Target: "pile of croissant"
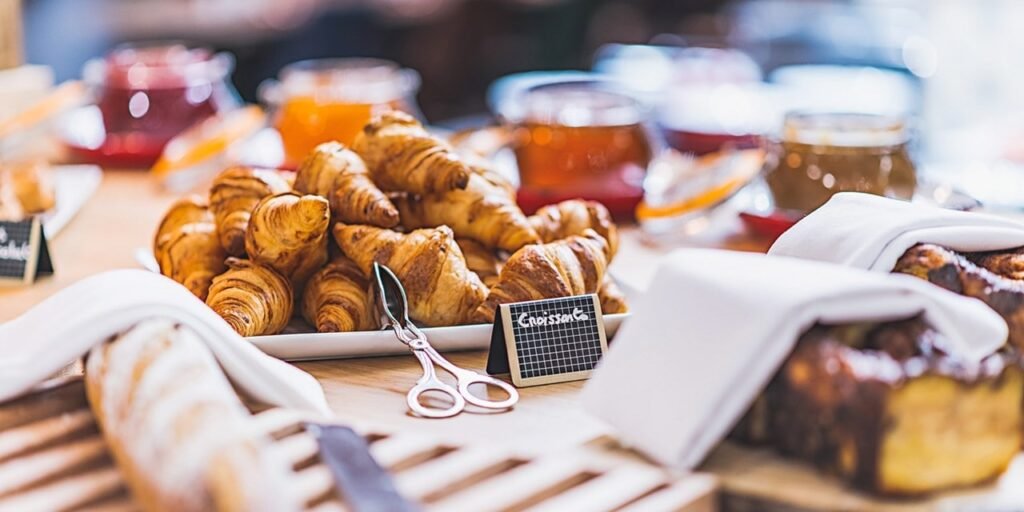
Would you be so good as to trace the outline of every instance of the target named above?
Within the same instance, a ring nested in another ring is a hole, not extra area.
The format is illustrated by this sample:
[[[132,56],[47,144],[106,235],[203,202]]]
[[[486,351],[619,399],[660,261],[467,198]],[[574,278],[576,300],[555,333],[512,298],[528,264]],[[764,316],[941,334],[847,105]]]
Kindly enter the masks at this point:
[[[379,327],[370,291],[370,272],[375,261],[395,271],[407,291],[411,317],[423,327],[492,322],[499,304],[598,292],[605,314],[626,312],[625,301],[605,271],[618,246],[617,231],[607,210],[598,203],[576,199],[544,207],[529,217],[516,206],[514,188],[498,174],[458,156],[448,143],[428,133],[413,117],[393,111],[372,120],[349,148],[335,142],[320,144],[294,173],[238,166],[221,171],[210,188],[208,200],[195,196],[177,201],[160,222],[153,248],[162,273],[187,287],[245,337],[281,333],[296,312],[320,333],[371,330]]]

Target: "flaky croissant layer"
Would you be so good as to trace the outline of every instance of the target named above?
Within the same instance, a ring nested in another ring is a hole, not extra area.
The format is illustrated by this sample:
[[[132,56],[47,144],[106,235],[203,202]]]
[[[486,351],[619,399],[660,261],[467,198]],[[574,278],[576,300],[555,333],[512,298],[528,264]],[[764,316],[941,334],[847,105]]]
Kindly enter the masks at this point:
[[[259,336],[279,333],[286,327],[292,315],[293,307],[293,291],[288,280],[270,267],[258,264],[248,260],[229,258],[227,262],[229,270],[213,279],[206,303],[242,336]]]
[[[210,189],[210,203],[217,227],[221,244],[230,256],[245,257],[244,238],[251,214],[256,205],[263,197],[292,190],[290,185],[276,170],[260,169],[244,166],[228,167],[216,177]]]
[[[317,194],[329,200],[332,213],[337,221],[356,224],[366,224],[384,227],[395,227],[399,221],[399,212],[388,198],[371,180],[364,162],[356,153],[337,142],[327,142],[317,146],[299,167],[296,178],[295,190],[305,194]]]
[[[302,312],[307,322],[319,332],[346,332],[372,329],[376,327],[376,320],[373,316],[373,308],[370,302],[369,292],[369,282],[357,265],[346,256],[338,256],[310,278],[303,295]]]
[[[315,195],[301,195],[291,192],[265,197],[254,208],[246,233],[245,242],[246,251],[254,262],[270,267],[288,279],[296,289],[301,289],[307,279],[327,262],[327,234],[329,226],[329,206],[326,199]]]
[[[154,238],[153,252],[161,273],[186,287],[201,300],[205,300],[213,278],[226,269],[224,262],[226,255],[219,242],[212,215],[207,208],[205,202],[200,197],[188,197],[176,202],[167,213],[161,223]]]
[[[469,321],[471,314],[486,296],[486,288],[477,276],[467,268],[466,261],[449,228],[418,229],[405,234],[390,230],[366,226],[352,226],[337,224],[334,229],[334,236],[343,253],[356,263],[365,276],[369,276],[374,262],[384,264],[393,270],[407,291],[411,318],[427,326],[458,325]]]
[[[593,230],[587,228],[581,236],[575,235],[562,240],[546,244],[525,246],[510,257],[500,272],[497,283],[491,289],[486,299],[475,312],[474,319],[479,322],[493,322],[497,309],[500,304],[596,293],[603,282],[608,262],[608,242]]]

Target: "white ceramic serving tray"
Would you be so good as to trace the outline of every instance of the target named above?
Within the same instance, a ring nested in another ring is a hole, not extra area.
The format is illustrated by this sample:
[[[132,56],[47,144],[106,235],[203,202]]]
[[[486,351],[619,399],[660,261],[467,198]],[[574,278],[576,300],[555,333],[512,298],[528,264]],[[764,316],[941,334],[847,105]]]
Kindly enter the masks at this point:
[[[408,350],[390,330],[348,332],[344,333],[316,333],[303,320],[295,318],[282,334],[246,338],[257,347],[269,355],[288,361],[347,358],[406,354]],[[488,349],[493,329],[491,323],[459,326],[422,328],[435,349],[442,352]],[[159,272],[151,250],[138,248],[135,257],[140,266],[154,272]],[[627,313],[604,316],[606,334],[610,340],[614,335],[622,321],[631,315]],[[633,295],[630,287],[620,284],[627,297]]]
[[[324,333],[308,332],[309,328],[303,321],[297,319],[281,334],[246,338],[268,355],[291,361],[300,360],[330,359],[405,354],[409,349],[399,341],[391,330],[367,331],[340,333]],[[422,329],[435,349],[442,352],[487,349],[490,345],[492,330],[491,323],[459,326],[426,328]],[[605,329],[610,340],[621,323],[630,313],[605,315]]]
[[[94,165],[59,165],[53,167],[55,201],[56,207],[42,215],[43,228],[48,239],[53,239],[72,219],[96,191],[102,179],[102,173],[100,168]]]

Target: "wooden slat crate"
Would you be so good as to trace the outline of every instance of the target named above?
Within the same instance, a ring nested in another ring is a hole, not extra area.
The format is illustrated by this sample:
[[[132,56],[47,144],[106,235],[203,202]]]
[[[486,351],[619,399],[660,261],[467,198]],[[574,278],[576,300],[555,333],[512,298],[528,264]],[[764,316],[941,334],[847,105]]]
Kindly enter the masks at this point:
[[[538,455],[494,448],[454,446],[408,433],[397,434],[361,429],[377,461],[391,473],[400,492],[429,510],[460,511],[581,511],[624,510],[709,512],[715,510],[715,479],[699,475],[680,479],[622,452],[610,450],[605,439],[563,451]],[[99,433],[85,398],[82,380],[70,377],[16,401],[0,405],[0,511],[63,510],[118,511],[136,509]],[[309,510],[323,511],[346,510],[343,498],[337,493],[329,470],[319,461],[317,441],[303,428],[305,416],[291,411],[272,409],[256,414],[256,428],[269,435],[287,456],[295,472],[295,489],[304,497]]]

